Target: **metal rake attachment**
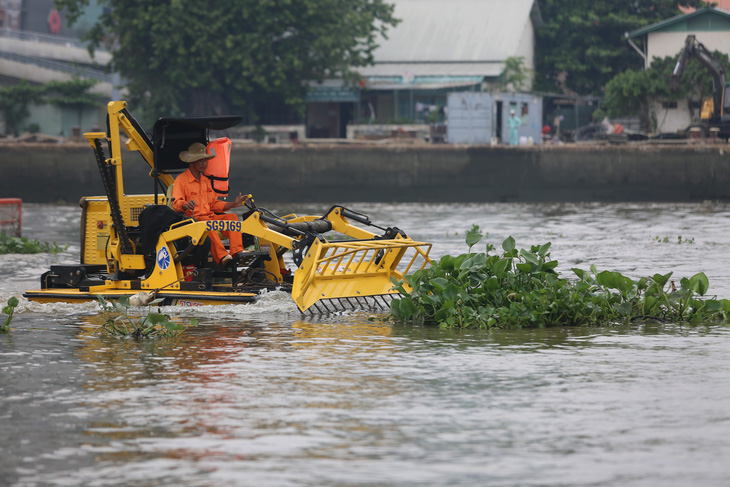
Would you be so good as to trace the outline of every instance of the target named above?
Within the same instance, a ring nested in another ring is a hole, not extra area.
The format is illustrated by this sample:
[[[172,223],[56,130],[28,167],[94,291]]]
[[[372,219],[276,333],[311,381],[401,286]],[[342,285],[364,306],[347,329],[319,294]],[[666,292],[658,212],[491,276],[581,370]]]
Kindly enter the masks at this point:
[[[394,239],[377,239],[328,242],[316,240],[306,252],[301,264],[294,277],[292,297],[302,312],[325,299],[343,306],[347,302],[353,303],[366,297],[379,297],[395,294],[393,281],[404,281],[406,273],[421,269],[430,262],[428,255],[432,244],[417,242],[400,236]]]
[[[302,314],[317,315],[321,315],[341,313],[351,311],[367,311],[369,310],[390,311],[390,303],[394,297],[398,297],[400,294],[384,294],[380,295],[353,297],[349,297],[326,299],[322,299],[313,304],[308,308],[300,313]]]

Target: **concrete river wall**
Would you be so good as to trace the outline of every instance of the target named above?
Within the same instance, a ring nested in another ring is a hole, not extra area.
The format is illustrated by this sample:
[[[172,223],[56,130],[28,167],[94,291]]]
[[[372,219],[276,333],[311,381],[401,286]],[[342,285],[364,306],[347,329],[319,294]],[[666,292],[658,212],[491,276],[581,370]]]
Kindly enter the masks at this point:
[[[233,145],[231,168],[231,190],[254,194],[260,204],[275,202],[486,202],[679,201],[730,200],[730,148],[726,145],[696,145],[664,146],[647,145],[534,147],[384,146],[304,146],[282,147]],[[0,145],[0,198],[18,197],[29,203],[75,202],[83,196],[104,195],[93,153],[87,144]],[[152,193],[154,189],[147,165],[139,155],[124,151],[125,193]]]

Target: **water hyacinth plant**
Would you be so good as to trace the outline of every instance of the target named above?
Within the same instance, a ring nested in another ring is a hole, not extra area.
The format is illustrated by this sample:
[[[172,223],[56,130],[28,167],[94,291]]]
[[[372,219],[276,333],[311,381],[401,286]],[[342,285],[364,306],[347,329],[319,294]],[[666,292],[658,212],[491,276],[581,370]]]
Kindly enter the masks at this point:
[[[634,280],[617,272],[598,271],[594,265],[587,271],[574,268],[575,277],[571,280],[560,276],[555,270],[559,262],[550,258],[550,243],[517,250],[514,238],[504,239],[501,252],[496,252],[493,244],[487,244],[485,253],[473,253],[472,248],[483,239],[478,226],[474,226],[465,237],[470,252],[455,257],[447,255],[431,266],[405,278],[412,290],[406,294],[403,282],[394,282],[403,297],[392,300],[390,316],[395,321],[437,324],[444,327],[514,328],[566,325],[602,325],[640,320],[651,320],[663,322],[730,322],[730,299],[703,299],[710,285],[704,272],[679,280],[679,288],[671,279],[672,273],[655,275]]]
[[[10,329],[9,325],[13,317],[14,311],[19,304],[19,300],[15,297],[10,297],[7,302],[7,305],[2,308],[2,313],[8,315],[4,323],[5,324],[0,325],[0,333],[8,333]]]
[[[167,315],[152,312],[151,307],[163,301],[163,299],[157,299],[148,303],[147,312],[137,317],[130,316],[129,311],[132,306],[128,296],[121,297],[118,301],[108,300],[101,296],[96,296],[106,321],[99,327],[98,332],[119,337],[130,337],[138,340],[143,338],[160,337],[177,337],[191,326],[198,326],[198,321],[192,318],[188,324],[172,322]]]
[[[64,252],[68,247],[67,245],[61,246],[56,243],[41,242],[37,240],[23,237],[10,236],[3,232],[0,235],[0,254],[20,254],[49,253],[54,254]]]

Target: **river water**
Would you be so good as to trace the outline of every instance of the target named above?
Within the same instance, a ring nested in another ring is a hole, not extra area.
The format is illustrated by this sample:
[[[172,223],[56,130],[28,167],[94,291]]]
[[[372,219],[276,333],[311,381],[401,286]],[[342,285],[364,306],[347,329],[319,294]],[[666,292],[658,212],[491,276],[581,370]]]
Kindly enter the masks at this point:
[[[202,323],[177,339],[138,342],[101,336],[93,332],[100,322],[96,305],[35,304],[22,299],[7,335],[0,335],[0,485],[19,486],[452,486],[726,486],[730,478],[730,326],[643,325],[535,330],[455,331],[389,324],[366,312],[326,317],[302,317],[287,294],[265,294],[257,304],[170,310],[180,320],[195,316]],[[683,204],[395,204],[350,204],[380,223],[397,225],[416,239],[434,242],[433,256],[465,252],[464,231],[477,223],[497,246],[511,234],[521,248],[550,241],[562,274],[573,267],[617,270],[632,277],[674,271],[677,278],[704,271],[710,279],[710,293],[730,298],[730,205],[723,203]],[[0,255],[0,301],[37,286],[39,276],[51,263],[76,262],[78,255],[78,208],[24,205],[24,236],[70,244],[63,255]],[[328,205],[270,207],[276,212],[323,213]]]

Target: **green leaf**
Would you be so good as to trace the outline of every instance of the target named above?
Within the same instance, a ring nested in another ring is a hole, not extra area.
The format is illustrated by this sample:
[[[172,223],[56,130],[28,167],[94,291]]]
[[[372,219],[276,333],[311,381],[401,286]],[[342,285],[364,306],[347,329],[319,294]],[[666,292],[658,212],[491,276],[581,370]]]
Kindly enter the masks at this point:
[[[690,289],[698,293],[699,295],[704,296],[707,291],[709,287],[709,281],[706,275],[702,271],[701,273],[696,274],[689,279],[689,285]]]
[[[169,318],[165,315],[164,314],[152,313],[147,314],[147,318],[151,324],[161,324],[167,322]]]
[[[511,251],[515,249],[515,239],[511,236],[508,237],[508,238],[504,240],[502,244],[502,248],[507,252]]]
[[[673,273],[671,272],[669,273],[664,275],[658,274],[654,274],[653,276],[653,280],[657,283],[660,288],[663,288],[666,284]]]
[[[480,231],[478,226],[474,225],[469,231],[467,231],[465,240],[468,247],[470,248],[472,247],[483,239],[483,236]]]
[[[413,302],[409,298],[401,300],[399,309],[403,319],[407,320],[415,314],[416,308]]]
[[[443,299],[451,301],[456,301],[459,297],[461,289],[452,283],[451,283],[443,290]]]
[[[596,275],[596,279],[599,284],[605,287],[618,290],[625,294],[633,288],[633,281],[617,272],[603,271]]]
[[[495,291],[500,288],[501,285],[499,279],[492,277],[493,278],[489,278],[484,284],[484,287],[490,291]]]
[[[706,301],[705,300],[704,306],[705,304],[705,308],[708,312],[715,313],[723,310],[723,305],[720,301],[711,299]]]
[[[507,268],[511,263],[511,259],[500,259],[492,266],[492,270],[494,274],[498,277],[503,277]]]
[[[438,292],[443,292],[449,283],[447,279],[440,277],[431,280],[430,283]]]
[[[520,250],[520,254],[525,260],[527,262],[536,266],[540,265],[539,264],[539,260],[537,256],[530,252],[525,250],[525,249]]]
[[[545,256],[547,253],[551,245],[551,243],[549,242],[545,244],[541,245],[538,251],[538,255],[543,256]]]
[[[390,302],[390,313],[397,319],[405,319],[402,312],[401,313],[400,307],[402,300],[403,299],[397,298],[393,298]]]

